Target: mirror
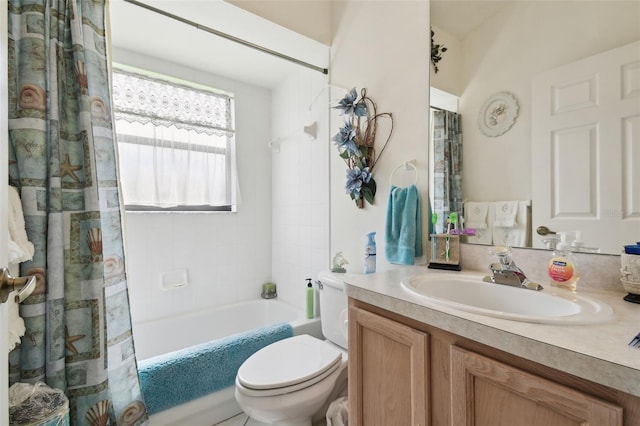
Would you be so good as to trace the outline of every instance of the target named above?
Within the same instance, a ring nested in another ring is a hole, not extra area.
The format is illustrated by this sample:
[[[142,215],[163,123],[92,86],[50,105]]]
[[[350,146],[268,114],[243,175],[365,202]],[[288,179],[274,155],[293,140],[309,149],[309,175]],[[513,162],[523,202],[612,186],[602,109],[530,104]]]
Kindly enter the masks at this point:
[[[458,96],[458,111],[461,115],[463,147],[462,191],[464,200],[482,201],[530,200],[534,218],[536,206],[533,187],[544,177],[532,156],[532,135],[539,124],[532,119],[533,81],[542,73],[640,40],[640,3],[623,1],[461,1],[431,0],[431,21],[435,42],[447,48],[438,64],[438,73],[431,67],[431,87]],[[598,218],[607,216],[607,211],[630,223],[636,231],[624,233],[612,245],[593,233],[583,236],[584,246],[603,247],[602,253],[620,253],[622,246],[640,240],[640,188],[622,188],[622,178],[608,188],[604,191],[630,192],[636,199],[626,215],[618,206],[598,205]],[[484,103],[500,92],[507,92],[515,97],[518,108],[514,123],[500,136],[488,136],[479,129],[478,117]],[[631,170],[640,168],[640,138],[631,136],[628,163]],[[534,230],[544,224],[553,230],[551,223],[536,223],[530,219],[529,232],[533,231],[526,246],[544,248],[541,238]],[[559,231],[579,230],[583,225],[580,220],[573,220],[569,229],[553,229]],[[610,231],[610,221],[597,226],[598,233]],[[633,77],[637,92],[640,65],[636,64]],[[636,104],[640,106],[640,98],[636,92]],[[590,194],[591,198],[598,200],[599,195]],[[636,124],[640,114],[635,112]]]

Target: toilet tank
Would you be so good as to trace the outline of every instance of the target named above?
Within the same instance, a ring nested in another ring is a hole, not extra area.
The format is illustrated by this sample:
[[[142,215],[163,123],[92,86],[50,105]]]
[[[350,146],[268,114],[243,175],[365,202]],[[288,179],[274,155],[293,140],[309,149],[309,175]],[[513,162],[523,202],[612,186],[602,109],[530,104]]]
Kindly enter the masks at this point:
[[[317,282],[318,286],[322,331],[325,338],[347,350],[347,319],[348,315],[347,304],[347,297],[344,290],[343,274],[333,273],[328,271],[319,273]]]

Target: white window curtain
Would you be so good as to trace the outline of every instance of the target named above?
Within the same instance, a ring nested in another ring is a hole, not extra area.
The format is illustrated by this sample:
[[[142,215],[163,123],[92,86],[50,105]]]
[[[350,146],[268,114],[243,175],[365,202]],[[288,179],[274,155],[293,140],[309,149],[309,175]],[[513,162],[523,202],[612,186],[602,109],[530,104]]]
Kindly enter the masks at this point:
[[[234,211],[237,198],[233,119],[233,97],[114,69],[113,80],[113,93],[118,143],[120,173],[124,200],[127,210],[219,210]]]

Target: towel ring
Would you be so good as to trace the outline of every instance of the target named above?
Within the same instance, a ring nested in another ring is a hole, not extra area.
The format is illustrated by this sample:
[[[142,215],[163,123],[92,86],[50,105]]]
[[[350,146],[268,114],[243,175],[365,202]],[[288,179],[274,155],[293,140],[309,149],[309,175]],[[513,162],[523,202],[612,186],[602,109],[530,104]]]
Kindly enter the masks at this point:
[[[394,176],[396,172],[402,168],[403,168],[407,171],[413,170],[415,174],[415,176],[413,184],[416,185],[418,181],[418,170],[414,163],[409,161],[408,161],[398,166],[391,172],[389,180],[389,184],[392,185],[392,181]]]

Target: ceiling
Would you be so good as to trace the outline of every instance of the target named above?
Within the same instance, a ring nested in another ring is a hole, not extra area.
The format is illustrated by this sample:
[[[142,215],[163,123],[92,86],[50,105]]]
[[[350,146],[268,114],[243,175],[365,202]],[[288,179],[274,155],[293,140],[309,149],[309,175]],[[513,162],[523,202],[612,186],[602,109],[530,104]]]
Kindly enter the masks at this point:
[[[430,7],[430,15],[432,24],[454,36],[459,40],[463,40],[470,32],[477,28],[486,20],[504,9],[506,5],[516,0],[491,1],[481,0],[431,0]]]
[[[275,23],[326,45],[330,45],[332,36],[331,31],[331,17],[333,0],[224,0],[232,4]]]
[[[274,88],[290,74],[299,70],[300,65],[239,44],[122,0],[109,1],[113,50],[121,49],[149,56],[265,88]],[[221,0],[146,0],[144,3],[194,22],[302,60],[321,67],[327,67],[328,55],[326,46],[270,22]]]
[[[113,48],[117,51],[124,50],[153,57],[261,87],[270,89],[275,87],[288,76],[300,69],[299,65],[247,47],[122,0],[109,1]],[[144,3],[199,24],[228,34],[322,67],[328,67],[328,46],[294,32],[222,0],[143,0]],[[503,9],[507,1],[463,0],[431,0],[431,19],[433,24],[461,40],[470,32],[491,16]]]

